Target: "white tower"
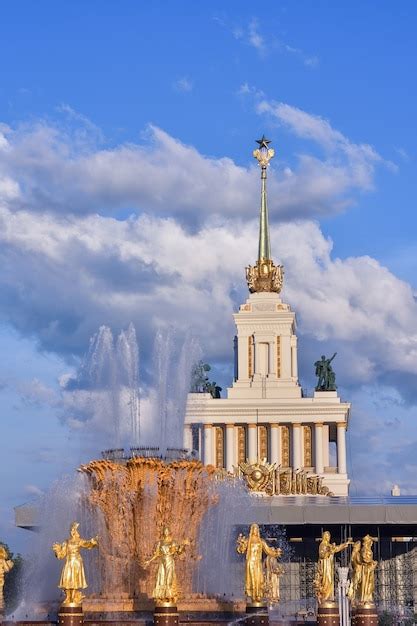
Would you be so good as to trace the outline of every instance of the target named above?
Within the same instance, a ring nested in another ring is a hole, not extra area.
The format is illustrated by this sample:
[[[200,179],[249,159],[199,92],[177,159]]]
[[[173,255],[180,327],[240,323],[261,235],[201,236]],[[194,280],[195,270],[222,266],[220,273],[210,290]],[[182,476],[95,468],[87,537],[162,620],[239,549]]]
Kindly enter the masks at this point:
[[[232,471],[243,461],[256,462],[263,459],[274,465],[278,482],[283,475],[285,489],[278,492],[300,493],[302,480],[304,485],[314,477],[334,495],[347,495],[349,482],[346,465],[346,445],[345,436],[351,404],[342,403],[336,391],[316,391],[312,397],[304,397],[298,379],[296,322],[294,313],[280,297],[284,274],[283,266],[275,265],[271,257],[268,218],[266,182],[268,165],[275,152],[268,147],[270,142],[263,136],[253,154],[261,168],[261,203],[258,259],[255,265],[246,268],[246,277],[250,295],[234,316],[237,331],[235,342],[235,379],[225,399],[215,399],[209,394],[189,393],[185,423],[184,446],[196,449],[203,462]]]

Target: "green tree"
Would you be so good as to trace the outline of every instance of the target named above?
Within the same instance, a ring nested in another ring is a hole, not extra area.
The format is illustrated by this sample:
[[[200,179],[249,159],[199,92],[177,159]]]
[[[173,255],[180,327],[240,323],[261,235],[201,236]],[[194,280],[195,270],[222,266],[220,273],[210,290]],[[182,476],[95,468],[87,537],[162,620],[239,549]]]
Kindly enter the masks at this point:
[[[5,577],[4,593],[5,609],[5,614],[7,615],[13,612],[17,608],[20,597],[20,591],[23,569],[23,557],[19,554],[14,555],[13,553],[9,548],[7,544],[0,542],[0,545],[4,546],[9,556],[9,559],[13,560],[14,564],[13,568]]]

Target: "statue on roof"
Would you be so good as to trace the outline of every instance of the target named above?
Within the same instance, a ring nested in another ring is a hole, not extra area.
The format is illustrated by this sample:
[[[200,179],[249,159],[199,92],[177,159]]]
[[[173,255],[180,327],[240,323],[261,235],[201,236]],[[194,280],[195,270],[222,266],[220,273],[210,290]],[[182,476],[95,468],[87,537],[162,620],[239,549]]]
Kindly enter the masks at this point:
[[[337,387],[335,381],[336,376],[332,368],[331,363],[337,354],[338,353],[334,353],[332,357],[329,359],[322,355],[320,360],[319,360],[314,363],[315,369],[315,374],[318,378],[317,384],[315,390],[318,391],[336,391]]]
[[[213,399],[217,399],[221,398],[221,394],[222,388],[215,381],[211,381],[207,375],[207,372],[211,371],[211,366],[201,360],[193,366],[191,374],[191,384],[190,389],[191,393],[210,393]]]
[[[190,391],[193,393],[201,393],[206,391],[206,387],[209,382],[209,378],[207,374],[211,369],[210,365],[201,360],[194,365],[191,374],[191,386]]]

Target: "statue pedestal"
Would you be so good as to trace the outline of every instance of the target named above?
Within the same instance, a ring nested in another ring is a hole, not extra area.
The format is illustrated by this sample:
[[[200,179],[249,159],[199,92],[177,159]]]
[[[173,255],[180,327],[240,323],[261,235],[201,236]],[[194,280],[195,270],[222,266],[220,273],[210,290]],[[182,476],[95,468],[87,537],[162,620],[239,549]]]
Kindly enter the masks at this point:
[[[246,611],[245,626],[269,626],[269,616],[267,607],[265,603],[252,603],[246,605]]]
[[[58,614],[57,626],[83,626],[84,620],[84,616],[83,612],[82,605],[76,606],[67,606],[61,605]]]
[[[375,604],[371,603],[366,603],[360,604],[352,611],[352,622],[353,626],[377,626],[378,622],[378,617]]]
[[[165,604],[160,606],[156,605],[153,615],[154,626],[178,626],[179,620],[178,610],[176,605]]]
[[[318,609],[317,618],[317,622],[318,626],[340,626],[340,621],[339,608],[337,602],[326,602],[325,604],[319,605]]]

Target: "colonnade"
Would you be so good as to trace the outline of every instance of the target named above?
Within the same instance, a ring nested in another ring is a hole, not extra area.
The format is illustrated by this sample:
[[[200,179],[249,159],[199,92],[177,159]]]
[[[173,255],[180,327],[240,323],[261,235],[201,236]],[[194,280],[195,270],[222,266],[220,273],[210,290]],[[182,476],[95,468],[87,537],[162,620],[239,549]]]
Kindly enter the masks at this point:
[[[204,463],[222,467],[231,472],[241,461],[255,462],[263,458],[284,468],[291,467],[295,470],[305,469],[320,475],[329,470],[346,475],[346,422],[325,423],[321,422],[309,423],[294,423],[288,424],[273,423],[265,424],[250,423],[244,424],[229,423],[225,424],[186,424],[184,428],[184,448],[196,450]],[[337,460],[336,467],[330,468],[330,441],[336,442]]]

